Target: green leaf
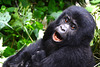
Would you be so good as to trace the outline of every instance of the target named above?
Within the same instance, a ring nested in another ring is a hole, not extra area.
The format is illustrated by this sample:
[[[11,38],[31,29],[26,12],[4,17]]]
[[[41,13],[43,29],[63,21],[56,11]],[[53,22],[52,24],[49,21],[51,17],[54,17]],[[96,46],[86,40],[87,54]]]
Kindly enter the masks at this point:
[[[23,41],[24,40],[19,40],[17,44],[17,48],[18,50],[22,47]]]
[[[10,48],[8,45],[7,47],[4,51],[3,55],[6,57],[7,57],[14,54],[15,50],[16,49]]]
[[[36,37],[38,37],[38,33],[39,31],[40,30],[36,29],[34,31]]]
[[[59,5],[63,10],[64,4],[63,0],[62,1],[60,0],[60,3]]]
[[[15,8],[16,7],[11,7],[6,9],[8,10],[6,11],[10,12],[14,12]]]
[[[14,22],[13,23],[12,27],[17,27],[21,28],[23,26],[22,22],[21,22],[18,20],[17,20]]]
[[[32,14],[31,9],[28,9],[25,15],[23,20],[24,22],[24,24],[28,24],[28,20],[29,22],[32,18]]]
[[[34,17],[37,18],[41,18],[43,14],[44,16],[44,13],[43,12],[36,9],[35,9],[33,13],[34,13]]]
[[[100,28],[100,16],[99,16],[96,21],[96,23],[99,30]]]
[[[59,16],[60,14],[61,16],[62,11],[58,12],[54,12],[49,16],[53,16],[56,20]]]
[[[9,12],[1,13],[0,11],[0,29],[1,29],[6,26],[10,26],[8,27],[13,28],[7,23],[10,21],[11,17],[9,14]]]
[[[6,8],[3,4],[3,6],[1,6],[1,10],[4,11],[6,10]]]
[[[43,29],[43,24],[39,22],[35,22],[37,28],[39,29]]]
[[[9,12],[1,13],[0,11],[0,21],[5,22],[9,22],[11,18],[11,15],[10,17]]]
[[[27,0],[18,0],[21,4],[22,2],[22,6],[26,7],[30,5],[29,1]]]
[[[90,46],[93,46],[94,45],[93,40],[90,42]]]
[[[96,5],[94,4],[99,4],[100,2],[100,0],[92,0],[94,1],[90,1],[90,3]]]
[[[50,0],[48,6],[48,11],[50,11],[50,13],[53,12],[57,11],[58,7],[56,7],[56,3],[55,0]]]
[[[90,5],[92,6],[87,6],[85,9],[91,13],[96,7],[97,6]]]
[[[34,28],[31,24],[30,26],[28,23],[26,27],[30,29],[34,30]]]

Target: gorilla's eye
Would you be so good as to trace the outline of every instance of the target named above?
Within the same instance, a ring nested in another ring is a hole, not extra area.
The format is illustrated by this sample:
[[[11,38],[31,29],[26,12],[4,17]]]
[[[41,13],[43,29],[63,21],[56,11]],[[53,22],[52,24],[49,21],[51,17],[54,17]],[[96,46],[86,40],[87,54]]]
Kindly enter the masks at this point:
[[[71,25],[71,29],[74,30],[76,29],[76,25]]]
[[[66,24],[68,21],[68,19],[65,19]]]
[[[70,20],[68,19],[70,18],[66,17],[64,18],[66,23]]]

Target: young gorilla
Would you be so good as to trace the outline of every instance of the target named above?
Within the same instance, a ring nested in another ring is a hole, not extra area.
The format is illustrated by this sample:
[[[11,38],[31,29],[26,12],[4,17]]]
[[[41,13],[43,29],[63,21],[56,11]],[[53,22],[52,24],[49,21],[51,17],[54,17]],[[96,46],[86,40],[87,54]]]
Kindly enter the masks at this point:
[[[44,35],[43,39],[38,40],[37,42],[23,49],[15,55],[12,56],[7,59],[3,65],[3,67],[93,67],[95,63],[94,60],[91,50],[90,45],[89,45],[91,40],[93,39],[94,34],[94,30],[96,26],[95,22],[93,18],[88,11],[87,12],[84,8],[75,6],[72,6],[63,11],[63,12],[59,17],[58,19],[51,23],[50,24],[47,29]]]

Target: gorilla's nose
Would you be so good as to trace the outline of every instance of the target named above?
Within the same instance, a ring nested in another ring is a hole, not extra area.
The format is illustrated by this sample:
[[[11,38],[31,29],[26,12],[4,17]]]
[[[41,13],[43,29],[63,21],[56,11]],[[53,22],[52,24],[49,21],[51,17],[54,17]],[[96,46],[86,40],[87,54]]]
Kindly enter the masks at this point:
[[[65,33],[68,31],[69,27],[70,26],[66,24],[62,24],[63,25],[60,25],[61,30],[64,34]]]

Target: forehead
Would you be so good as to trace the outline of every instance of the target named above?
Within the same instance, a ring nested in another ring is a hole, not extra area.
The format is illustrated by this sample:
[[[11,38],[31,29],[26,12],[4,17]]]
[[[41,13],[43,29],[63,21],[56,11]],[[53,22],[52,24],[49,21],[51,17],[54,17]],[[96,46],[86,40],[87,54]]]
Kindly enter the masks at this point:
[[[83,13],[77,10],[71,10],[67,9],[65,10],[64,10],[60,17],[60,19],[64,18],[65,17],[69,17],[72,22],[76,22],[79,26],[85,26],[85,24],[86,24],[87,20],[84,20],[88,18],[86,17],[87,13],[86,15]],[[84,21],[85,21],[86,21],[85,23]]]

